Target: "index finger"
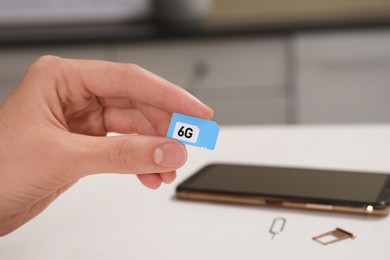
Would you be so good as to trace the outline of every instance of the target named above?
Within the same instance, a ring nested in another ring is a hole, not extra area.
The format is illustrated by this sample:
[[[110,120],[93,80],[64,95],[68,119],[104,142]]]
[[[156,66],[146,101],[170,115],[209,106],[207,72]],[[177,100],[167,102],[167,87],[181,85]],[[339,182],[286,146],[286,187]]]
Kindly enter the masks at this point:
[[[185,90],[166,80],[134,64],[126,64],[103,61],[81,60],[65,60],[72,73],[66,73],[65,77],[72,77],[71,81],[80,80],[79,84],[91,93],[101,97],[129,97],[134,100],[147,104],[165,111],[169,113],[177,112],[207,119],[211,118],[213,114],[213,110]]]

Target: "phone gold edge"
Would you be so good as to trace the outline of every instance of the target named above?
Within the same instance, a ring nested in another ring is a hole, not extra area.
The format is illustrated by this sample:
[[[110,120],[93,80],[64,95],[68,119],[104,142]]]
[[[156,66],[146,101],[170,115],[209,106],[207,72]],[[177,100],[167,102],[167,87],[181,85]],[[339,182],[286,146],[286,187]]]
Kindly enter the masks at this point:
[[[359,208],[335,205],[322,204],[310,203],[306,203],[294,201],[290,201],[283,199],[271,197],[246,196],[244,195],[218,194],[204,192],[178,191],[176,193],[176,197],[182,199],[197,200],[213,202],[234,203],[241,204],[245,204],[265,206],[270,206],[287,208],[304,209],[311,210],[330,211],[348,213],[382,216],[388,215],[390,212],[390,206],[386,206],[382,208],[373,208],[365,207]]]

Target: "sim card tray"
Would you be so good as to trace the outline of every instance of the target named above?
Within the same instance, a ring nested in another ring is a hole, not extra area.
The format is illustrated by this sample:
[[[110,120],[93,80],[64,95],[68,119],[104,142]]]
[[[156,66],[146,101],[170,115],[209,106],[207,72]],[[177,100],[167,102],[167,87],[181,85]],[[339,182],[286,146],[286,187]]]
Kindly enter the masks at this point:
[[[314,240],[322,244],[322,245],[326,245],[343,240],[349,238],[355,239],[356,237],[356,235],[350,232],[344,230],[340,228],[336,228],[336,229],[320,235],[313,237],[313,241]]]

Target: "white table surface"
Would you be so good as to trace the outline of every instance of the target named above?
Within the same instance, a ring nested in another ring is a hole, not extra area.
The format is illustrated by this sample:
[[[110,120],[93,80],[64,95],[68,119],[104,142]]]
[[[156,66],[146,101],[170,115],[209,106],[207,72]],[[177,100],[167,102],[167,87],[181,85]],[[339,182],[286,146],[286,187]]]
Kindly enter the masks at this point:
[[[390,172],[390,125],[375,125],[371,126],[315,126],[223,127],[215,152],[188,146],[189,156],[187,164],[179,170],[177,180],[171,185],[165,185],[155,191],[143,187],[134,176],[101,174],[85,178],[64,194],[39,216],[13,233],[0,239],[0,260],[23,259],[182,259],[377,259],[389,259],[390,217],[378,217],[251,206],[181,201],[173,198],[176,185],[202,166],[212,162],[221,162],[313,167]],[[325,246],[311,240],[313,236],[333,229],[337,226],[357,234],[357,238]],[[275,217],[285,217],[287,221],[284,232],[272,240],[268,230]]]

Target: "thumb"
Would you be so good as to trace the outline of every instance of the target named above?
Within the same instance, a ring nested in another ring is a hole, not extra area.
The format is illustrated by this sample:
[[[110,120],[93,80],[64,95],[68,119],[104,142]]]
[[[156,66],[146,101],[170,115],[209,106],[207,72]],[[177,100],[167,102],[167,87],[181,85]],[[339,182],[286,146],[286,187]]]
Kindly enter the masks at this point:
[[[78,147],[76,154],[79,164],[79,168],[81,176],[96,173],[135,173],[133,174],[171,172],[182,166],[186,162],[187,155],[185,146],[179,142],[169,138],[154,136],[130,135],[126,136],[98,137],[75,135],[73,139],[74,144]]]

